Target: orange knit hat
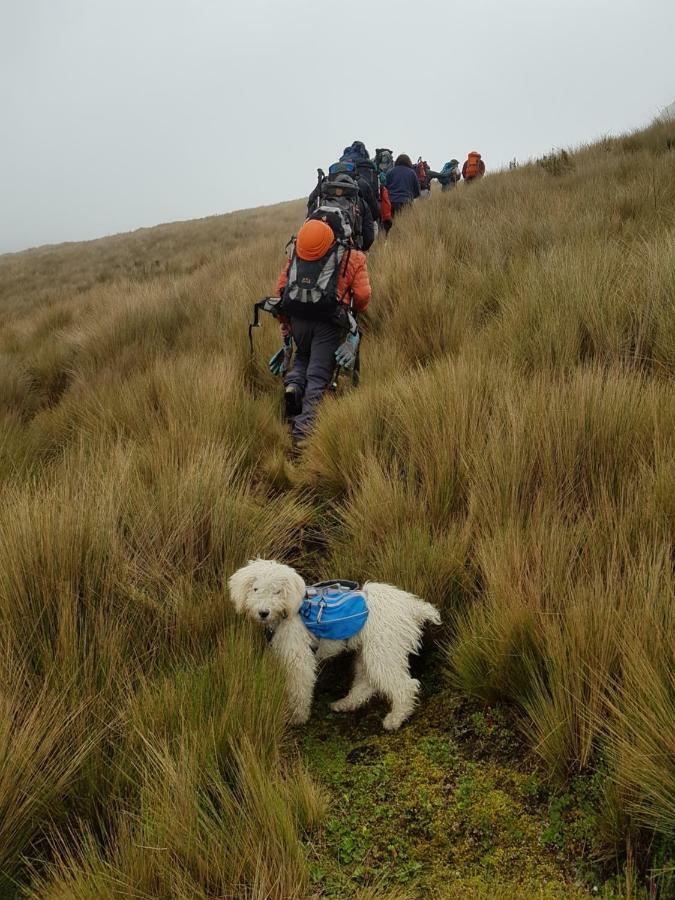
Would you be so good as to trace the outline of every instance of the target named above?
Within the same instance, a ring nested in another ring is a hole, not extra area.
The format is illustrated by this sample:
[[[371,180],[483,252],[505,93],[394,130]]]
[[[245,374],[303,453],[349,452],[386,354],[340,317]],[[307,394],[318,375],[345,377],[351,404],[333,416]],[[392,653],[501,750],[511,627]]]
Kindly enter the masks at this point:
[[[310,261],[319,259],[325,255],[336,240],[332,228],[324,221],[310,218],[299,230],[296,240],[296,248],[298,256],[303,260]]]

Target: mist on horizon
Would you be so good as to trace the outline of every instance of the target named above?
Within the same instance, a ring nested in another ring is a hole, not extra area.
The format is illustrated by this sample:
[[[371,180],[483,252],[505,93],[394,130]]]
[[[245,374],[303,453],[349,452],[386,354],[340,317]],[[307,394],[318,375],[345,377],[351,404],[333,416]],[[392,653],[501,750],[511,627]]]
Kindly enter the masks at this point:
[[[0,92],[6,136],[0,155],[0,253],[61,241],[85,240],[169,221],[197,218],[304,196],[313,186],[316,168],[333,162],[346,144],[362,139],[372,154],[378,145],[426,158],[434,168],[473,149],[481,150],[489,171],[545,153],[645,125],[675,98],[671,37],[675,30],[675,5],[666,0],[645,0],[638,17],[626,0],[587,2],[486,1],[472,11],[465,3],[420,0],[412,10],[408,2],[342,3],[339,23],[333,8],[305,0],[291,0],[283,5],[257,0],[237,8],[200,0],[188,6],[175,0],[97,4],[80,0],[29,0],[0,11]]]

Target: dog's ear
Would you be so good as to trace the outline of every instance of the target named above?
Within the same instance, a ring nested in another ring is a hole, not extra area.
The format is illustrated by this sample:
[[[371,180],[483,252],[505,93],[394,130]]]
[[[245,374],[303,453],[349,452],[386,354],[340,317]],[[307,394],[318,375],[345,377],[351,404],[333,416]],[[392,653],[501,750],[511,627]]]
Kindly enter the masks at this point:
[[[300,608],[306,589],[306,584],[302,577],[291,568],[285,578],[283,588],[286,611],[288,615],[294,615]]]
[[[242,612],[246,599],[255,578],[250,563],[236,571],[230,578],[228,583],[230,598],[237,612]]]

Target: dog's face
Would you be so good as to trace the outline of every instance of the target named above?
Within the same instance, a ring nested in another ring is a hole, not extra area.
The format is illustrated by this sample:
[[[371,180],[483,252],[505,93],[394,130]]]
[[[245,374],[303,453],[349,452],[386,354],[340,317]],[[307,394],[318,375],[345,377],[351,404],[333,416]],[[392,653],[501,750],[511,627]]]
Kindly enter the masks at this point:
[[[233,574],[229,580],[230,597],[237,611],[245,614],[268,628],[275,628],[281,620],[297,613],[301,606],[305,591],[305,581],[290,567],[273,561],[257,559],[253,561]]]

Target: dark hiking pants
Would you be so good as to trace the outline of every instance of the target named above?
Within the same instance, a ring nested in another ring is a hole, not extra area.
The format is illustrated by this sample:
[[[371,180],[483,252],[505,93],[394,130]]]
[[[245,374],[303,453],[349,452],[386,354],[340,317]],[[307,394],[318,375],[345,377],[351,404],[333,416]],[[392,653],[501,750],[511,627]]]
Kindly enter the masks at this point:
[[[330,322],[317,322],[294,318],[291,322],[291,329],[296,348],[294,363],[292,368],[285,377],[285,387],[293,386],[298,389],[302,397],[302,412],[294,418],[292,429],[294,438],[301,439],[309,434],[325,391],[330,383],[336,366],[335,352],[344,339],[345,329],[340,325]]]
[[[396,216],[397,214],[411,205],[413,201],[412,199],[404,202],[392,202],[392,216]]]

